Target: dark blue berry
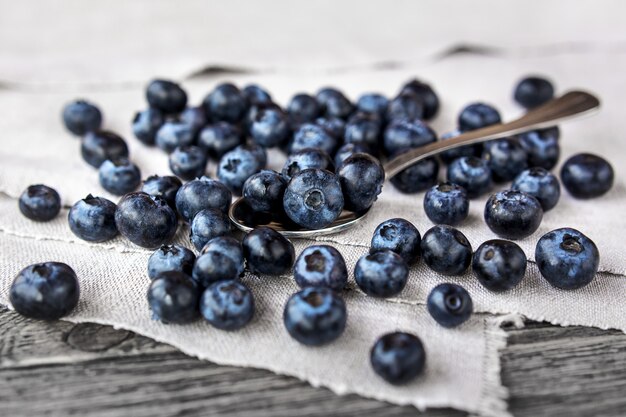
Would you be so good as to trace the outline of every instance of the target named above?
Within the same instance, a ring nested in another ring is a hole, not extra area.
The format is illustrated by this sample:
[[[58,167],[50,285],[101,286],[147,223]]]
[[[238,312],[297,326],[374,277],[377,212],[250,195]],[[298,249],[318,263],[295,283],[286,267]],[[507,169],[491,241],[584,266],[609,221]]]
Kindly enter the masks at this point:
[[[528,167],[527,154],[516,138],[507,138],[505,139],[500,139],[488,142],[484,144],[483,160],[485,159],[492,172],[492,177],[495,182],[505,182],[510,181]]]
[[[367,294],[371,296],[384,298],[394,296],[400,293],[404,288],[407,282],[409,269],[407,264],[401,256],[390,250],[382,249],[363,256],[356,262],[354,273],[355,280],[360,289]]]
[[[333,247],[326,245],[314,245],[308,247],[302,251],[295,262],[294,271],[294,278],[296,282],[301,288],[310,287],[326,287],[338,291],[343,290],[347,283],[348,274],[345,262],[343,257],[339,251]]]
[[[460,186],[466,190],[467,194],[470,199],[476,198],[488,192],[493,187],[492,175],[491,170],[486,161],[475,157],[462,157],[453,161],[447,168],[447,180]]]
[[[197,213],[204,209],[214,208],[226,213],[228,210],[232,199],[232,195],[228,188],[218,181],[205,177],[203,177],[184,184],[178,191],[175,198],[176,208],[181,217],[187,222],[191,222]]]
[[[149,258],[147,268],[149,279],[155,279],[161,274],[165,272],[182,272],[191,277],[191,275],[196,257],[192,251],[179,245],[162,245]]]
[[[119,136],[113,132],[105,131],[97,131],[95,132],[88,132],[83,138],[81,144],[81,153],[84,160],[90,165],[98,169],[105,160],[127,157],[129,154],[126,142]]]
[[[378,147],[380,138],[382,125],[380,117],[375,113],[368,113],[358,112],[351,116],[345,126],[344,139],[344,143],[363,143],[370,147],[375,149]]]
[[[242,283],[233,281],[224,281],[214,283],[205,290],[200,301],[200,310],[205,319],[216,328],[224,330],[236,330],[241,328],[250,322],[254,314],[254,301],[252,293],[249,288]]]
[[[109,240],[116,236],[118,232],[115,220],[116,205],[112,202],[102,197],[93,197],[90,193],[86,198],[78,201],[71,208],[68,215],[68,221],[70,229],[77,237],[83,240],[91,242],[101,242]]]
[[[614,172],[612,167],[608,161],[601,157],[593,154],[585,153],[581,153],[573,156],[565,162],[561,169],[560,175],[562,183],[568,192],[574,197],[580,199],[587,199],[599,197],[609,191],[613,184],[614,180]]]
[[[491,230],[498,235],[504,238],[514,240],[525,238],[535,232],[541,223],[543,215],[543,210],[538,200],[534,197],[521,191],[513,190],[505,190],[492,195],[488,200],[485,207],[484,214],[485,221]]]
[[[383,335],[378,339],[372,348],[370,354],[370,360],[372,367],[376,373],[378,375],[390,384],[399,385],[407,383],[422,373],[424,367],[426,355],[424,347],[420,339],[414,335],[402,332],[396,332]]]
[[[247,108],[247,102],[246,98],[238,88],[232,84],[228,83],[224,83],[217,86],[204,100],[203,104],[206,111],[213,121],[224,121],[234,123],[241,121],[245,115]]]
[[[216,237],[226,235],[231,232],[231,225],[230,220],[227,214],[219,209],[211,208],[199,211],[194,217],[191,223],[190,238],[197,250],[201,250],[208,241]]]
[[[390,181],[400,192],[409,194],[421,192],[433,186],[438,182],[439,164],[436,158],[427,158],[414,164],[392,177]],[[401,154],[407,150],[397,153]]]
[[[386,152],[391,155],[406,149],[419,147],[437,141],[436,133],[425,123],[417,119],[402,119],[391,122],[384,131],[384,147]]]
[[[315,120],[315,124],[323,128],[326,132],[337,140],[342,140],[344,136],[345,132],[345,121],[342,119],[334,117],[322,117]]]
[[[242,193],[253,211],[267,212],[275,210],[281,212],[283,205],[283,198],[287,183],[286,179],[280,174],[271,170],[263,170],[248,178],[244,184]]]
[[[525,108],[530,109],[545,103],[554,97],[554,88],[551,82],[545,78],[534,76],[530,76],[519,81],[514,90],[514,100]]]
[[[372,154],[371,149],[367,145],[360,143],[346,143],[339,148],[335,154],[334,160],[334,164],[337,168],[342,164],[345,159],[354,154],[359,153],[363,153]]]
[[[167,204],[163,199],[141,192],[135,192],[124,195],[119,202],[115,214],[115,220],[118,231],[125,237],[133,243],[139,246],[147,248],[155,248],[167,243],[172,239],[176,232],[178,222],[176,214]]]
[[[357,153],[347,158],[338,169],[337,174],[339,178],[344,197],[344,208],[352,211],[359,212],[367,209],[371,207],[381,192],[385,177],[385,172],[380,162],[374,157],[368,154],[362,153]]]
[[[184,324],[195,320],[199,315],[199,306],[200,290],[195,282],[187,275],[181,272],[175,271],[171,271],[162,273],[155,279],[150,284],[147,295],[148,303],[154,320],[159,320],[164,323]]]
[[[141,174],[137,165],[133,163],[126,158],[117,158],[103,162],[99,169],[99,181],[102,187],[109,192],[116,195],[122,195],[136,190],[141,182]]]
[[[458,158],[465,157],[481,157],[483,150],[483,144],[474,144],[472,145],[467,145],[461,146],[441,152],[439,155],[440,158],[443,163],[448,165]],[[441,140],[448,140],[460,135],[463,132],[456,130],[441,135]]]
[[[171,154],[177,147],[191,145],[195,142],[196,134],[196,130],[191,125],[178,121],[173,120],[171,121],[166,121],[157,132],[155,140],[156,145],[164,151]]]
[[[198,146],[205,149],[211,159],[219,159],[225,154],[243,143],[243,136],[241,130],[235,125],[225,122],[220,122],[204,127],[200,132],[198,138]]]
[[[159,110],[166,114],[174,114],[183,111],[187,103],[187,94],[177,83],[167,80],[154,80],[147,86],[146,93],[146,97],[150,106]]]
[[[183,110],[178,117],[179,121],[188,125],[191,126],[196,133],[200,131],[203,127],[207,125],[208,119],[205,110],[201,105],[197,107],[188,107]]]
[[[527,260],[525,253],[518,245],[513,242],[502,240],[490,240],[481,244],[473,255],[472,268],[480,283],[489,290],[496,292],[501,292],[509,290],[517,286],[523,278],[526,270]]]
[[[163,124],[165,120],[161,111],[154,108],[149,108],[147,109],[136,113],[132,123],[132,129],[135,136],[138,139],[143,143],[147,145],[155,145],[156,134]]]
[[[343,93],[336,89],[332,88],[323,88],[317,93],[316,98],[325,116],[337,117],[339,118],[346,119],[352,112],[354,108],[353,104],[350,101]]]
[[[339,215],[343,209],[344,199],[338,177],[329,171],[318,169],[307,169],[295,175],[289,183],[285,192],[283,202],[285,211],[288,217],[299,225],[308,229],[319,229],[330,225]]]
[[[343,333],[347,319],[347,312],[345,303],[342,298],[329,288],[319,287],[308,287],[292,295],[287,301],[283,316],[284,324],[291,337],[300,343],[310,346],[317,346],[329,343],[335,340]]]
[[[61,199],[57,191],[50,187],[40,184],[29,186],[21,195],[18,202],[19,209],[24,216],[32,220],[44,222],[51,220],[57,216],[61,208]]]
[[[338,141],[335,137],[330,134],[323,128],[315,124],[305,123],[298,128],[295,132],[291,146],[291,153],[310,148],[318,148],[323,150],[330,155],[332,155],[337,147]]]
[[[239,195],[241,194],[244,182],[251,176],[265,167],[265,163],[264,158],[266,158],[262,147],[246,145],[240,145],[222,156],[219,163],[217,171],[217,175],[221,182],[229,188],[234,194]]]
[[[295,95],[290,101],[287,107],[287,112],[290,122],[294,126],[298,126],[304,123],[311,123],[315,121],[320,114],[320,107],[316,99],[308,94],[301,93]]]
[[[291,153],[288,157],[281,172],[288,182],[293,176],[306,169],[316,168],[319,169],[325,169],[329,171],[334,171],[334,168],[332,160],[326,152],[318,148],[307,148]]]
[[[201,147],[190,145],[177,147],[169,156],[169,166],[172,172],[183,180],[190,180],[201,177],[204,175],[208,161],[206,152]]]
[[[271,96],[266,90],[259,86],[254,84],[250,84],[242,89],[242,93],[246,100],[249,105],[254,105],[270,103],[272,102]]]
[[[411,92],[419,98],[423,105],[423,118],[428,120],[434,117],[437,113],[440,106],[439,99],[436,93],[430,85],[416,79],[413,79],[405,84],[402,88],[401,93]]]
[[[424,104],[417,95],[409,91],[407,91],[400,94],[389,102],[386,117],[389,122],[394,122],[392,121],[407,119],[411,120],[422,119],[424,115]]]
[[[72,268],[61,262],[45,262],[31,265],[21,270],[15,278],[9,290],[9,299],[14,309],[22,315],[30,318],[44,320],[56,320],[70,313],[77,305],[79,298],[79,283],[76,275]]]
[[[141,190],[142,191],[148,194],[159,197],[165,200],[172,209],[176,209],[175,203],[176,195],[182,184],[179,178],[175,176],[160,176],[154,175],[147,178],[143,183]]]
[[[257,113],[250,127],[250,135],[257,144],[264,147],[273,147],[277,146],[285,141],[290,133],[290,131],[286,115],[281,110],[268,108],[262,110]]]
[[[244,256],[247,261],[248,268],[254,273],[273,275],[279,275],[284,274],[290,271],[293,265],[295,257],[295,251],[292,243],[277,231],[267,227],[260,227],[253,230],[246,235],[242,243]]]
[[[472,300],[468,292],[462,287],[456,284],[444,283],[434,287],[427,299],[427,308],[432,317],[442,326],[448,328],[457,327],[469,319],[473,311],[473,305]]]
[[[458,118],[458,125],[461,131],[467,131],[474,130],[500,123],[501,119],[499,112],[493,106],[483,103],[473,103],[465,107],[460,114]]]
[[[356,106],[358,111],[375,114],[382,118],[385,117],[389,103],[389,100],[384,96],[380,94],[376,93],[367,93],[360,96],[357,102]]]
[[[582,288],[591,282],[598,270],[599,264],[599,252],[594,242],[578,230],[571,228],[561,228],[549,232],[542,236],[536,245],[535,254],[535,260],[541,274],[552,286],[567,290]]]
[[[415,226],[407,220],[400,218],[393,218],[380,223],[374,232],[371,242],[371,248],[370,252],[374,252],[387,249],[391,250],[401,256],[408,265],[413,264],[419,260],[420,252],[421,235]]]
[[[76,100],[66,105],[63,110],[63,120],[66,127],[71,133],[77,136],[82,136],[89,132],[97,131],[101,128],[102,122],[102,116],[101,112],[97,106],[84,100]]]
[[[444,182],[432,187],[425,195],[423,204],[425,212],[430,220],[436,224],[456,225],[460,223],[468,216],[469,210],[469,200],[466,192],[464,188],[456,184],[448,182]]]
[[[544,212],[553,208],[557,203],[560,197],[560,185],[556,176],[543,168],[539,167],[533,167],[522,172],[516,177],[512,184],[512,189],[524,192],[536,198],[541,205]]]
[[[435,225],[425,233],[421,241],[421,250],[424,261],[431,269],[444,275],[460,275],[464,273],[470,265],[472,256],[472,250],[471,245],[464,234],[458,230],[450,226],[444,225]]]
[[[229,255],[218,250],[209,250],[199,255],[194,265],[193,270],[192,277],[201,288],[206,288],[214,283],[226,280],[236,280],[239,276],[238,272],[240,267]]]
[[[549,128],[530,131],[523,133],[518,136],[519,142],[527,154],[529,167],[541,167],[547,170],[551,170],[557,164],[560,154],[559,138],[560,134],[559,128],[555,126]]]
[[[204,254],[213,251],[221,252],[228,257],[233,260],[237,268],[237,276],[241,276],[244,271],[244,259],[243,250],[241,242],[234,238],[229,236],[219,236],[208,241],[206,245],[202,249],[201,254]]]

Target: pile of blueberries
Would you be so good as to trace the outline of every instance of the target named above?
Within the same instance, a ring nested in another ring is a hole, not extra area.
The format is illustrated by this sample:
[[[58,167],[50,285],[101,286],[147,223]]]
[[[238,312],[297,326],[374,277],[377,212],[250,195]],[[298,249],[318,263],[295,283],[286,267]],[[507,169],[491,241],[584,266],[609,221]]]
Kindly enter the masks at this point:
[[[331,342],[341,336],[347,321],[346,305],[340,294],[348,284],[348,271],[341,253],[331,245],[310,245],[296,257],[293,243],[270,227],[257,227],[238,241],[227,215],[233,195],[242,195],[253,214],[282,218],[308,230],[329,226],[343,210],[359,212],[369,209],[380,194],[384,179],[383,160],[439,139],[426,122],[437,114],[440,100],[430,85],[416,80],[409,81],[391,101],[380,94],[363,94],[355,104],[335,88],[324,88],[314,96],[297,93],[283,110],[264,89],[252,84],[241,90],[230,83],[218,85],[198,107],[187,107],[187,94],[177,83],[157,79],[146,87],[147,109],[137,113],[131,124],[138,140],[167,152],[173,176],[151,176],[142,182],[140,170],[129,158],[127,143],[117,134],[102,129],[102,115],[97,106],[82,100],[69,103],[62,112],[66,128],[80,139],[83,159],[98,170],[102,188],[122,198],[117,203],[90,195],[72,205],[68,215],[69,228],[78,238],[91,242],[104,242],[120,234],[138,246],[157,250],[149,257],[147,298],[154,319],[167,323],[185,324],[202,316],[214,327],[231,331],[244,327],[254,316],[254,298],[250,289],[238,279],[247,271],[264,275],[292,274],[301,290],[289,297],[284,309],[284,324],[289,334],[303,345],[316,346]],[[479,282],[490,291],[501,292],[515,288],[525,276],[527,260],[521,248],[511,240],[526,238],[538,229],[544,212],[554,208],[560,197],[560,182],[551,172],[560,156],[558,126],[478,145],[464,146],[414,164],[390,180],[403,193],[425,192],[423,210],[435,225],[423,235],[407,219],[394,218],[381,223],[373,234],[370,252],[357,261],[353,276],[359,288],[369,296],[386,298],[398,295],[407,283],[409,268],[422,259],[429,268],[444,276],[461,275],[471,266]],[[72,268],[57,261],[28,266],[16,276],[9,294],[15,310],[29,317],[50,320],[65,316],[76,306],[79,296],[78,280]],[[553,286],[564,289],[580,288],[590,283],[598,270],[599,254],[595,244],[580,231],[564,227],[545,234],[536,245],[535,259],[542,276]],[[422,373],[426,354],[419,337],[398,331],[382,336],[371,349],[371,364],[376,373],[392,384],[402,384]],[[583,199],[601,196],[611,188],[614,174],[611,165],[598,155],[578,154],[566,161],[561,170],[561,182],[574,197]],[[442,283],[433,289],[427,299],[428,312],[443,327],[455,327],[468,320],[473,310],[470,294],[458,284]],[[488,192],[497,184],[512,181],[510,188],[493,194],[487,201],[483,217],[492,231],[506,240],[487,240],[474,252],[466,236],[454,227],[468,216],[469,201]],[[26,217],[38,221],[52,220],[62,208],[58,192],[44,185],[32,185],[19,198],[19,208]],[[461,133],[501,122],[497,109],[485,103],[471,103],[460,112],[457,130],[439,138],[444,141]],[[527,110],[553,98],[553,84],[540,77],[527,77],[516,86],[513,98]],[[266,169],[267,147],[283,149],[289,156],[281,172]],[[170,244],[181,221],[190,224],[190,239],[198,254],[183,246]],[[217,180],[206,176],[208,160],[217,160]],[[447,164],[447,181],[438,183],[440,164]]]

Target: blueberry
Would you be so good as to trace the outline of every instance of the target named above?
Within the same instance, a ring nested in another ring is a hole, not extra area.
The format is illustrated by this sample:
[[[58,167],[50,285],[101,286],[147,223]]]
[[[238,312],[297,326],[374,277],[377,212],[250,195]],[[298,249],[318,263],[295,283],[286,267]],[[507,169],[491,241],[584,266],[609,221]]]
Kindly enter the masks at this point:
[[[164,123],[164,117],[161,111],[154,108],[150,108],[136,113],[132,122],[132,129],[135,136],[138,139],[143,143],[147,145],[154,145],[155,143],[156,135],[158,131]]]
[[[176,214],[167,204],[164,200],[158,197],[151,196],[142,192],[135,192],[124,195],[119,202],[115,214],[115,220],[117,228],[121,234],[133,243],[139,246],[152,249],[169,242],[173,237],[176,232],[178,223]]]
[[[246,100],[249,105],[254,105],[270,103],[272,102],[271,96],[266,90],[259,86],[254,84],[250,84],[242,89],[242,93]]]
[[[437,113],[440,106],[439,99],[436,93],[430,85],[416,79],[413,79],[405,84],[402,88],[401,93],[410,92],[414,94],[419,98],[423,105],[423,118],[427,120],[432,119]]]
[[[472,256],[472,249],[470,244],[465,235],[458,230],[450,226],[444,225],[435,225],[425,233],[421,241],[421,248],[422,256],[426,264],[433,270],[444,275],[460,275],[464,273],[470,265]]]
[[[204,209],[214,208],[226,213],[228,210],[232,199],[232,195],[228,188],[218,181],[205,177],[203,177],[184,184],[178,191],[175,198],[176,208],[181,217],[187,222],[191,222],[197,213]]]
[[[191,275],[196,257],[192,251],[179,245],[162,245],[149,258],[147,267],[149,279],[155,279],[161,274],[165,272],[181,272],[189,276]]]
[[[89,132],[97,131],[101,128],[102,122],[102,116],[101,112],[97,106],[84,100],[77,100],[68,104],[64,107],[62,116],[66,128],[73,134],[77,136],[82,136]]]
[[[561,169],[560,175],[563,185],[572,196],[579,199],[587,199],[599,197],[609,191],[613,184],[614,178],[614,172],[612,167],[608,161],[601,157],[593,154],[585,153],[581,153],[573,156],[566,161]]]
[[[205,290],[200,300],[200,310],[205,319],[216,328],[224,330],[236,330],[241,328],[250,322],[254,314],[254,301],[252,293],[249,288],[242,283],[231,281],[224,281],[214,283]]]
[[[102,197],[93,197],[90,193],[86,198],[78,201],[71,208],[68,215],[68,221],[70,229],[77,237],[83,240],[91,242],[101,242],[109,240],[116,236],[118,232],[115,220],[116,205],[112,202]]]
[[[61,208],[61,200],[57,191],[50,187],[40,184],[29,186],[21,195],[19,199],[18,205],[21,212],[24,216],[32,220],[44,222],[51,220],[57,216]]]
[[[209,250],[199,255],[193,268],[192,277],[201,288],[206,288],[214,283],[226,280],[236,280],[239,276],[239,265],[227,254],[218,250]]]
[[[172,209],[176,209],[176,205],[175,201],[177,192],[182,187],[182,183],[178,177],[174,176],[160,176],[154,175],[147,178],[143,183],[141,191],[154,196],[160,197],[165,200]]]
[[[467,145],[461,146],[441,152],[439,156],[442,162],[448,165],[458,158],[463,157],[481,157],[483,150],[483,144],[473,144],[471,145]],[[441,135],[441,140],[448,140],[460,135],[463,132],[456,130]]]
[[[193,128],[194,132],[199,132],[203,127],[207,125],[208,119],[205,110],[201,105],[196,107],[188,107],[183,110],[178,117],[181,122],[190,126]]]
[[[343,93],[336,89],[332,88],[323,88],[317,93],[316,98],[325,116],[337,117],[339,118],[346,119],[352,112],[354,107],[348,98]]]
[[[198,146],[206,150],[209,156],[214,159],[219,159],[225,154],[243,143],[243,136],[241,130],[235,125],[225,122],[220,122],[204,127],[200,132],[198,138]]]
[[[474,130],[500,123],[501,119],[499,112],[495,108],[488,104],[478,102],[470,104],[463,109],[458,118],[458,124],[461,131],[467,131]]]
[[[430,220],[436,224],[457,225],[467,218],[469,211],[469,200],[466,192],[464,188],[456,184],[448,182],[444,182],[432,187],[425,195],[423,204],[425,212]]]
[[[239,125],[249,131],[253,123],[257,118],[260,113],[266,110],[274,110],[278,112],[285,113],[283,109],[277,104],[273,102],[266,102],[253,105],[248,108],[242,122],[239,122]],[[290,129],[292,127],[289,123]]]
[[[265,158],[263,148],[246,145],[241,145],[223,155],[219,162],[217,171],[217,175],[220,180],[225,185],[235,194],[240,195],[245,181],[251,176],[265,167],[265,161],[261,158]]]
[[[389,100],[384,96],[380,94],[376,93],[368,93],[361,95],[357,101],[357,110],[363,112],[376,114],[381,117],[381,118],[385,116],[389,104]]]
[[[521,191],[513,190],[505,190],[492,195],[488,200],[485,207],[484,214],[485,221],[491,230],[498,235],[504,238],[514,240],[525,238],[535,232],[541,223],[543,215],[543,210],[538,200],[534,197]]]
[[[301,288],[310,287],[326,287],[338,291],[343,290],[347,283],[348,274],[346,265],[343,257],[339,251],[333,247],[326,245],[314,245],[308,247],[302,251],[295,262],[294,271],[294,277],[296,282]]]
[[[315,124],[321,127],[330,135],[334,138],[338,140],[343,139],[345,132],[345,121],[342,119],[334,117],[320,117],[315,120]]]
[[[542,77],[530,76],[519,81],[514,90],[514,100],[525,108],[530,109],[545,103],[554,97],[554,87],[550,81]]]
[[[166,114],[172,114],[182,112],[187,103],[187,94],[177,83],[167,80],[154,80],[147,86],[146,93],[146,98],[150,106],[159,110]]]
[[[64,263],[56,262],[46,262],[31,265],[21,270],[15,278],[9,290],[9,299],[14,309],[20,314],[30,318],[44,320],[56,320],[70,313],[78,303],[80,290],[77,277],[73,269]]]
[[[346,143],[339,148],[335,154],[334,160],[334,164],[337,168],[342,164],[345,159],[354,154],[359,153],[365,153],[372,154],[371,149],[367,145],[360,143]]]
[[[201,177],[205,174],[208,161],[206,152],[201,147],[190,145],[177,147],[169,156],[169,166],[172,172],[184,180],[190,180]]]
[[[98,131],[94,132],[88,132],[83,138],[81,144],[81,153],[84,160],[90,165],[98,169],[105,160],[128,157],[129,153],[126,142],[119,136],[113,132],[105,131]]]
[[[306,169],[316,168],[319,169],[325,169],[329,171],[334,171],[333,161],[327,153],[321,149],[317,148],[307,148],[291,153],[288,157],[282,169],[281,174],[289,181],[293,176]]]
[[[544,212],[553,208],[557,203],[560,197],[560,185],[556,176],[543,168],[538,167],[534,167],[524,171],[517,176],[513,182],[511,189],[524,192],[536,198],[539,202]]]
[[[387,249],[391,250],[401,256],[407,264],[414,264],[419,260],[420,252],[421,235],[415,226],[407,220],[400,218],[393,218],[380,223],[375,230],[371,242],[371,252]]]
[[[204,254],[213,251],[221,252],[232,260],[235,264],[237,268],[237,272],[236,276],[241,276],[244,271],[244,258],[242,244],[235,238],[228,236],[219,236],[208,241],[206,245],[202,249],[201,254]]]
[[[318,148],[323,150],[330,155],[334,153],[334,151],[337,146],[337,139],[331,135],[323,128],[314,124],[305,123],[298,128],[295,132],[291,146],[291,153],[296,152],[308,148]]]
[[[301,93],[295,95],[290,101],[287,106],[287,112],[290,121],[293,126],[298,126],[304,123],[311,123],[315,121],[320,114],[320,107],[316,99],[308,94]]]
[[[244,184],[242,194],[250,206],[255,211],[263,211],[267,212],[275,210],[279,212],[282,211],[283,198],[287,183],[284,177],[280,174],[271,170],[263,170],[248,178]]]
[[[291,242],[278,232],[268,227],[260,227],[253,230],[246,235],[242,243],[244,256],[247,261],[248,268],[254,273],[273,275],[279,275],[284,274],[290,271],[293,265],[295,257],[295,251]]]
[[[359,112],[351,116],[345,126],[344,143],[362,143],[372,148],[376,149],[378,146],[382,128],[380,116],[374,113],[367,113]]]
[[[535,254],[535,260],[542,276],[553,286],[561,289],[570,290],[581,288],[589,284],[593,279],[598,270],[599,264],[599,252],[594,242],[578,230],[570,228],[561,228],[549,232],[542,236],[536,245]]]
[[[472,268],[476,276],[482,285],[489,290],[496,292],[501,292],[509,290],[517,286],[523,278],[526,270],[527,260],[525,253],[518,245],[513,242],[495,239],[487,241],[481,244],[473,255]]]
[[[354,273],[355,280],[360,289],[370,296],[387,298],[399,294],[404,288],[407,282],[409,269],[407,264],[401,256],[390,250],[386,249],[382,249],[363,256],[356,262]]]
[[[444,283],[436,286],[430,293],[427,300],[427,308],[432,317],[442,326],[448,328],[457,327],[469,319],[473,311],[473,305],[472,300],[468,292],[462,287],[458,285],[449,283]]]
[[[423,372],[426,355],[424,347],[420,339],[412,334],[401,332],[392,332],[384,335],[378,339],[372,348],[370,354],[370,360],[372,367],[376,373],[378,375],[390,384],[399,385],[404,384],[412,380]]]
[[[386,152],[391,155],[408,148],[415,148],[437,141],[436,133],[425,123],[417,119],[402,119],[391,122],[384,131],[384,147]]]
[[[410,166],[399,173],[392,177],[390,181],[394,187],[403,193],[411,194],[423,191],[431,187],[437,183],[439,168],[439,164],[435,158],[426,158]],[[397,154],[401,154],[405,151],[401,151]]]
[[[378,195],[381,193],[385,175],[384,169],[378,159],[368,154],[362,153],[357,153],[347,158],[338,169],[337,174],[339,178],[344,197],[344,205],[345,209],[357,212],[365,210],[370,208],[376,200]]]
[[[171,120],[173,121],[166,121],[157,132],[155,139],[156,145],[164,151],[170,153],[180,146],[186,146],[191,145],[195,142],[196,136],[196,132],[192,126],[179,121]]]
[[[347,319],[347,312],[345,303],[342,298],[329,288],[319,287],[308,287],[292,295],[286,303],[283,318],[285,326],[290,336],[303,345],[317,346],[329,343],[337,339],[344,331]]]
[[[528,157],[528,163],[529,167],[541,167],[547,170],[551,170],[556,165],[560,155],[560,149],[559,142],[560,132],[557,126],[553,127],[526,132],[519,135],[519,142],[526,152]]]
[[[471,199],[479,197],[490,190],[493,185],[491,170],[486,161],[475,157],[462,157],[453,161],[447,168],[447,180],[464,188],[467,192],[467,196]]]
[[[339,215],[343,209],[344,199],[338,176],[328,171],[319,169],[306,169],[295,175],[289,183],[285,192],[283,202],[285,211],[288,217],[299,225],[308,229],[319,229],[330,225]]]
[[[126,158],[117,158],[103,162],[99,169],[99,181],[102,187],[109,192],[116,195],[122,195],[128,193],[137,189],[141,181],[141,174],[139,168],[133,163]]]
[[[424,115],[424,104],[417,95],[409,91],[400,94],[389,102],[389,103],[386,115],[388,121],[392,122],[398,120],[408,119],[411,120],[422,119]]]
[[[228,215],[219,209],[211,208],[199,211],[194,217],[191,223],[190,234],[190,239],[198,251],[201,250],[208,241],[216,237],[226,235],[231,232],[231,224]]]
[[[181,272],[175,271],[171,271],[162,273],[155,279],[150,284],[147,295],[149,306],[152,312],[152,316],[154,320],[159,320],[164,323],[184,324],[195,320],[199,315],[199,306],[200,290],[194,281],[187,275]]]
[[[288,122],[286,117],[282,110],[272,109],[265,109],[258,112],[250,128],[250,134],[255,142],[259,145],[265,147],[274,147],[285,141],[290,133]]]
[[[484,144],[483,160],[485,159],[492,172],[492,177],[495,182],[505,182],[510,181],[528,167],[527,154],[516,138],[506,138],[488,142]]]
[[[247,108],[247,102],[246,98],[238,88],[232,84],[228,83],[224,83],[219,85],[208,95],[204,99],[203,104],[208,115],[215,121],[224,121],[234,123],[241,121],[245,115]]]

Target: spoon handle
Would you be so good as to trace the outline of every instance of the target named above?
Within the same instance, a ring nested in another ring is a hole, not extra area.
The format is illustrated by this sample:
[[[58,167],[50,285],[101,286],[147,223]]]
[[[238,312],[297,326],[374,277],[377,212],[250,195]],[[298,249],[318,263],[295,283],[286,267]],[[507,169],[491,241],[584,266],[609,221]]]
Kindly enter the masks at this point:
[[[528,131],[553,126],[559,122],[578,116],[590,113],[600,107],[600,100],[591,94],[581,91],[571,91],[540,106],[529,111],[521,117],[512,121],[467,132],[453,138],[433,143],[413,149],[400,155],[386,163],[384,167],[386,178],[391,178],[406,168],[425,158],[431,157],[441,152],[466,145],[484,142],[491,140],[514,135]]]

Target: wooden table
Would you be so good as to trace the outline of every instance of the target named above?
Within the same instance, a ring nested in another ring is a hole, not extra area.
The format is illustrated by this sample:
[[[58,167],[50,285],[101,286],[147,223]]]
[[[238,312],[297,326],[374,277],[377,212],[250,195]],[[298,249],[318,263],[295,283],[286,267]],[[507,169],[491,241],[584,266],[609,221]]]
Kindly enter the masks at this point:
[[[0,307],[0,416],[60,415],[135,416],[173,415],[266,416],[404,416],[420,414],[413,408],[396,406],[351,395],[339,397],[325,389],[314,388],[301,381],[262,370],[221,366],[184,355],[172,347],[129,332],[95,324],[47,323],[27,319]],[[508,329],[508,346],[502,353],[502,378],[510,393],[510,410],[517,416],[626,416],[626,335],[620,332],[580,327],[557,327],[542,323],[529,322],[524,329]],[[465,413],[449,409],[437,409],[421,414],[425,416],[457,416]]]

